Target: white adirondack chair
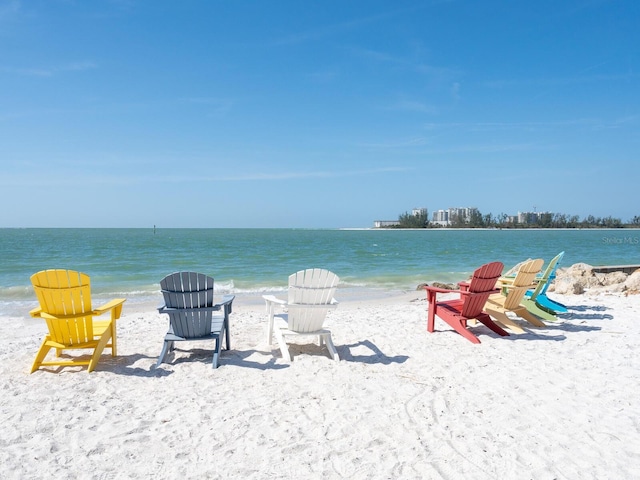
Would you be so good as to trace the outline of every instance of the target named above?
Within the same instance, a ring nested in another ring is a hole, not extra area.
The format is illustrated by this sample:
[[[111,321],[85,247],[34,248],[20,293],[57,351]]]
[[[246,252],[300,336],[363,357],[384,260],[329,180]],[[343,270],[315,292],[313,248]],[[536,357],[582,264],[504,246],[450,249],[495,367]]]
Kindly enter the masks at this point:
[[[268,317],[267,344],[272,345],[272,335],[276,336],[283,358],[287,361],[292,361],[285,338],[288,336],[317,336],[321,345],[325,344],[334,360],[339,362],[340,358],[332,341],[330,330],[322,328],[328,311],[337,307],[338,303],[333,297],[340,278],[330,271],[322,269],[305,269],[297,272],[289,276],[288,297],[287,301],[279,299],[272,295],[264,295]],[[276,306],[284,307],[287,313],[275,314]]]

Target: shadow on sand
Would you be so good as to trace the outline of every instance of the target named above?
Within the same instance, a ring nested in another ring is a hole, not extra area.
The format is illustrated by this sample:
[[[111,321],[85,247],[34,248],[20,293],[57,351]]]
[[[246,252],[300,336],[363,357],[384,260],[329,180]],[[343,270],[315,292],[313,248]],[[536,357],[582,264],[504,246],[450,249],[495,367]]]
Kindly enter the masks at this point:
[[[390,357],[383,353],[375,344],[368,340],[364,340],[356,343],[337,347],[342,360],[353,362],[359,362],[369,364],[378,364],[388,365],[394,363],[403,363],[408,360],[409,356],[403,355],[398,355]],[[372,353],[368,355],[360,354],[352,354],[350,349],[355,349],[359,347],[364,347]]]

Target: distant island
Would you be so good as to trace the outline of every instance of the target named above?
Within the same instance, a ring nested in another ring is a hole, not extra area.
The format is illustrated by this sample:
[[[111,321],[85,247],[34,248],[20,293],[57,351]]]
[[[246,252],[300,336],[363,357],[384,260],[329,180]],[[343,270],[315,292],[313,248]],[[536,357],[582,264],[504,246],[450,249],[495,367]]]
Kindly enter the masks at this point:
[[[509,215],[502,213],[496,216],[490,213],[482,214],[476,207],[463,207],[434,211],[431,222],[428,217],[428,210],[424,208],[416,208],[411,211],[400,214],[397,220],[374,220],[374,228],[486,228],[507,229],[530,228],[585,228],[640,228],[640,215],[635,216],[627,222],[623,222],[620,218],[615,218],[611,216],[603,217],[597,217],[589,215],[581,219],[576,215],[546,212],[520,212],[516,215]]]

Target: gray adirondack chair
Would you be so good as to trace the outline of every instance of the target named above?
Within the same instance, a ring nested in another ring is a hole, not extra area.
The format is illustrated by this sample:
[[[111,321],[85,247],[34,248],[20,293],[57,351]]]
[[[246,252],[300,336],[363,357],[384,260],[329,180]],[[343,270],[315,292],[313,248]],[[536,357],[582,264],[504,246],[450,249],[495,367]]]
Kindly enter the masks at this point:
[[[191,272],[176,272],[165,277],[160,283],[165,304],[158,311],[169,316],[170,324],[169,330],[165,336],[163,348],[156,365],[158,366],[164,361],[166,354],[174,349],[175,341],[198,341],[210,339],[215,341],[212,363],[213,368],[217,368],[223,336],[226,342],[226,350],[230,349],[229,315],[232,311],[232,305],[235,295],[224,295],[221,303],[214,303],[214,279],[201,273]]]
[[[285,338],[289,336],[314,336],[319,337],[320,346],[325,344],[334,360],[339,361],[339,356],[332,341],[331,332],[323,327],[328,311],[337,307],[338,303],[333,297],[340,278],[330,271],[316,268],[299,271],[289,276],[288,297],[287,301],[268,295],[263,296],[268,314],[267,343],[271,346],[272,334],[276,336],[283,358],[287,361],[291,361],[291,357]],[[275,309],[277,305],[284,307],[288,313],[276,314]],[[274,324],[276,317],[280,321]]]

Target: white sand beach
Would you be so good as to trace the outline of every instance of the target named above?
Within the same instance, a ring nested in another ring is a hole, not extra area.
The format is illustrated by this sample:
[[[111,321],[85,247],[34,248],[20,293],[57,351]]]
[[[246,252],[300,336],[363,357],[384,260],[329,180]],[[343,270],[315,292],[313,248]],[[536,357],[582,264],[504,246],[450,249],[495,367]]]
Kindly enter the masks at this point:
[[[474,346],[436,318],[436,333],[426,332],[426,302],[423,290],[383,299],[343,302],[326,320],[342,360],[336,364],[322,348],[313,345],[292,347],[293,363],[284,363],[276,346],[268,347],[264,341],[266,318],[262,304],[237,297],[231,317],[232,350],[223,352],[218,370],[211,369],[209,343],[187,344],[158,369],[154,367],[168,322],[150,306],[126,304],[118,324],[119,357],[114,358],[105,352],[95,372],[88,374],[85,368],[44,368],[31,375],[29,369],[46,329],[43,322],[26,318],[2,318],[0,462],[6,479],[70,478],[87,479],[173,478],[294,479],[619,479],[640,478],[640,402],[637,395],[640,376],[640,295],[598,294],[554,296],[570,307],[569,313],[544,328],[527,328],[527,333],[500,338],[481,325],[473,328],[483,343]]]

